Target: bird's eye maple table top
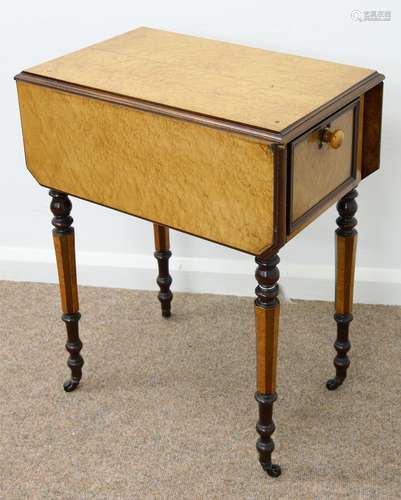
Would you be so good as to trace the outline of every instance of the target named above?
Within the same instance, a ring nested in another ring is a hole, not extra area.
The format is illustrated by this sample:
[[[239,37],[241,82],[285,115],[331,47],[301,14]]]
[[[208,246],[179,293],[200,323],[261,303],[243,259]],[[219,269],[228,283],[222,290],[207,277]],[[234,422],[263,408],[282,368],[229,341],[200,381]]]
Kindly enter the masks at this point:
[[[256,256],[256,275],[257,389],[256,398],[259,404],[258,449],[260,462],[270,476],[279,476],[280,468],[271,462],[273,425],[272,408],[275,398],[279,310],[278,291],[278,250],[335,202],[339,213],[336,234],[336,318],[338,332],[335,363],[336,375],[326,386],[333,390],[343,383],[349,363],[348,325],[352,319],[352,300],[356,244],[356,186],[379,168],[382,112],[383,76],[375,70],[292,55],[147,28],[138,29],[27,69],[16,76],[27,169],[38,182],[51,190],[55,248],[60,282],[64,320],[67,325],[69,361],[72,377],[65,387],[68,392],[77,387],[81,378],[83,361],[78,330],[79,312],[70,195],[139,217],[153,222],[159,275],[157,280],[163,316],[169,317],[172,296],[168,262],[170,256],[169,227]]]
[[[29,73],[131,98],[144,100],[201,115],[245,125],[281,134],[321,108],[329,105],[331,101],[354,87],[377,77],[377,72],[373,70],[270,51],[147,28],[140,28],[127,33],[28,69]]]

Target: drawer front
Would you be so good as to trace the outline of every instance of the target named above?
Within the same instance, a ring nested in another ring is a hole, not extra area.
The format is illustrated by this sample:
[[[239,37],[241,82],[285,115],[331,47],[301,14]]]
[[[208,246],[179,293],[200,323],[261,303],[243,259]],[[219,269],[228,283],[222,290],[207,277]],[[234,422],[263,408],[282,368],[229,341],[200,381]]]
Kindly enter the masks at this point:
[[[358,176],[357,167],[359,104],[359,99],[320,123],[315,127],[295,140],[290,144],[289,165],[289,201],[288,230],[289,234],[295,232],[312,220],[326,207],[333,203],[349,188],[356,184]]]

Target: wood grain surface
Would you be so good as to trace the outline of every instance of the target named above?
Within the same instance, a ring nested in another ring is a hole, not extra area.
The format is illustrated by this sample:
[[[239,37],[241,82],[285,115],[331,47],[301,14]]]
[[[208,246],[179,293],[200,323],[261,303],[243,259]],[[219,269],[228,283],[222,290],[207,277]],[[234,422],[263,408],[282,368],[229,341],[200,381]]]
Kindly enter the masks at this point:
[[[257,349],[257,391],[263,394],[275,392],[276,388],[277,366],[278,341],[279,329],[280,306],[278,303],[275,307],[270,308],[266,308],[255,306],[256,335]]]
[[[75,255],[75,241],[74,230],[73,230],[67,234],[59,234],[53,231],[53,238],[56,257],[59,280],[62,308],[64,314],[69,314],[76,313],[79,309]]]
[[[374,172],[379,168],[380,162],[381,133],[382,117],[383,83],[380,83],[365,94],[364,100],[365,104],[364,111],[363,148],[362,149],[362,179]]]
[[[154,235],[155,249],[157,252],[161,252],[170,250],[169,228],[155,223],[153,225]]]
[[[306,116],[374,74],[373,70],[269,51],[147,28],[140,28],[127,33],[29,69],[30,73],[178,108],[279,132]]]
[[[205,127],[91,99],[20,82],[18,86],[27,166],[40,184],[62,191],[171,227],[257,255],[273,242],[274,220],[274,164],[271,146],[240,136]]]
[[[320,130],[314,131],[294,147],[293,162],[293,179],[292,220],[296,220],[304,214],[312,207],[349,178],[352,172],[354,109],[351,108],[330,123],[330,130],[341,129],[344,133],[344,142],[339,149],[332,149],[328,143],[319,148]]]
[[[335,298],[335,302],[336,312],[339,314],[347,314],[352,313],[353,301],[354,280],[357,239],[357,235],[350,236],[346,237],[336,234],[336,275]]]

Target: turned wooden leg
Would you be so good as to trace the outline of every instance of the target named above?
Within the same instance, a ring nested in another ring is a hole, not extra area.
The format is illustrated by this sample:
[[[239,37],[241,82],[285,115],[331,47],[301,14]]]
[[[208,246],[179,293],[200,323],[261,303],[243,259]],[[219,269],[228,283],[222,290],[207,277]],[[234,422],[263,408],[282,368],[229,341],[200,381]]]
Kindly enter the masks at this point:
[[[80,318],[77,285],[75,255],[74,230],[71,226],[73,220],[70,214],[72,206],[71,202],[66,194],[51,189],[49,193],[52,198],[50,207],[54,216],[52,220],[53,230],[53,238],[56,256],[63,314],[61,319],[65,322],[67,331],[67,339],[66,348],[70,355],[67,364],[71,370],[71,378],[64,383],[64,391],[70,392],[77,388],[82,376],[82,368],[84,361],[80,354],[82,343],[79,337],[78,323]]]
[[[172,254],[170,250],[169,231],[167,227],[154,223],[154,228],[155,250],[154,255],[157,260],[159,273],[157,279],[157,283],[159,286],[160,290],[158,294],[158,298],[161,304],[162,316],[168,318],[171,314],[171,303],[173,296],[170,287],[172,283],[172,279],[169,273],[169,259]]]
[[[278,290],[279,271],[277,265],[281,259],[276,255],[268,259],[256,258],[257,268],[255,274],[258,284],[255,290],[257,297],[255,302],[256,338],[257,362],[257,390],[255,397],[259,407],[259,419],[256,426],[256,430],[260,436],[256,445],[259,455],[259,460],[264,470],[272,477],[278,477],[281,473],[280,466],[272,463],[271,456],[274,449],[274,443],[271,436],[276,428],[272,418],[273,410],[273,403],[277,400],[276,387],[276,373],[280,307],[278,297]]]
[[[334,365],[336,370],[336,374],[334,378],[327,381],[326,387],[330,390],[334,390],[342,384],[346,377],[350,361],[347,354],[351,346],[349,339],[349,325],[353,318],[352,311],[355,263],[357,239],[357,231],[355,228],[357,221],[354,216],[357,210],[357,203],[355,199],[358,195],[357,190],[354,189],[340,199],[337,205],[339,216],[336,221],[338,226],[336,230],[336,274],[335,297],[335,311],[334,318],[337,324],[337,338],[334,345],[337,354],[334,359]]]

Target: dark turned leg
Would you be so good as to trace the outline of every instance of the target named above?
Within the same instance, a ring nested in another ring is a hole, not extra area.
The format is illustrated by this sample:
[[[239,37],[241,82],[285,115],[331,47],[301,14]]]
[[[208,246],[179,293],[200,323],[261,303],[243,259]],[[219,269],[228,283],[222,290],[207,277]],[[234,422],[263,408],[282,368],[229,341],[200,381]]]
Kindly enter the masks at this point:
[[[171,303],[173,296],[170,287],[172,283],[172,279],[169,273],[169,259],[172,254],[170,250],[169,234],[169,230],[167,227],[154,223],[154,227],[155,251],[154,255],[157,260],[159,273],[157,279],[157,284],[159,285],[160,291],[158,294],[158,298],[161,304],[162,316],[168,318],[171,314]]]
[[[278,297],[278,288],[279,272],[277,265],[281,259],[276,255],[268,259],[256,258],[257,268],[255,274],[258,284],[255,290],[257,297],[255,302],[256,338],[257,360],[257,390],[255,398],[259,406],[259,420],[256,425],[256,429],[260,436],[256,445],[259,455],[259,460],[264,470],[272,477],[278,477],[281,473],[280,466],[272,463],[271,456],[274,449],[274,443],[271,436],[276,428],[272,418],[273,404],[277,400],[276,387],[276,377],[277,355],[280,307]]]
[[[70,214],[72,206],[71,202],[66,194],[51,189],[49,193],[52,198],[50,207],[54,216],[52,220],[53,230],[53,239],[56,256],[63,314],[61,319],[65,322],[67,331],[67,339],[66,348],[70,355],[67,364],[71,370],[71,378],[64,383],[64,391],[70,392],[77,388],[82,376],[82,368],[84,361],[80,354],[82,343],[79,337],[78,323],[80,318],[77,287],[75,256],[75,251],[74,230],[71,226],[73,220]]]
[[[336,233],[336,265],[335,310],[334,318],[337,323],[337,338],[334,346],[337,353],[334,359],[334,365],[336,370],[336,374],[334,378],[327,381],[326,385],[329,390],[334,390],[342,384],[347,375],[347,369],[350,365],[350,361],[347,354],[350,349],[351,345],[349,341],[349,325],[353,318],[352,313],[354,278],[357,236],[357,232],[355,228],[357,221],[354,216],[357,210],[357,203],[355,199],[358,194],[356,189],[355,188],[338,201],[337,206],[339,216],[336,221],[338,226]]]

